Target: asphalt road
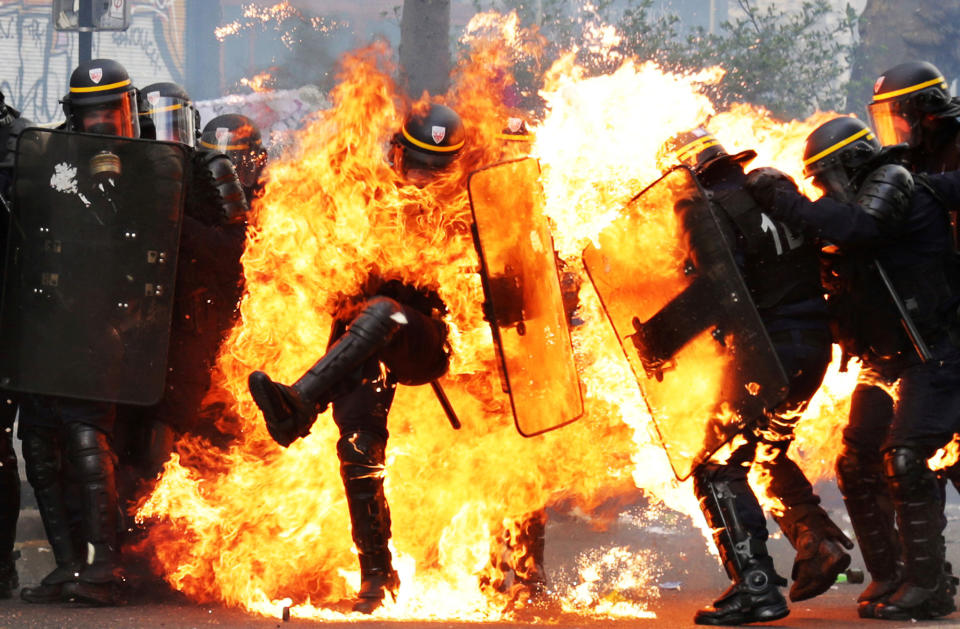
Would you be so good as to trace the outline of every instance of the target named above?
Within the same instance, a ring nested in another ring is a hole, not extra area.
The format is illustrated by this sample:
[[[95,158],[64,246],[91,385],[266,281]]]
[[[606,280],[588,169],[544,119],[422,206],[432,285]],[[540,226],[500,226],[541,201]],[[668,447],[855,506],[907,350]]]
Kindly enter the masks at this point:
[[[569,614],[540,618],[529,616],[506,618],[496,623],[476,623],[410,620],[401,622],[365,621],[376,627],[468,627],[487,624],[503,627],[521,627],[548,623],[560,628],[575,627],[685,628],[696,626],[691,622],[695,610],[713,600],[728,584],[717,559],[709,553],[703,537],[681,517],[644,522],[642,499],[606,530],[598,532],[574,514],[553,512],[547,530],[547,568],[550,581],[557,586],[573,586],[577,577],[569,567],[583,554],[614,546],[623,546],[659,568],[652,591],[639,595],[656,618],[600,619]],[[69,604],[44,606],[30,605],[16,598],[0,601],[0,627],[74,627],[81,628],[120,627],[266,627],[349,626],[358,621],[323,622],[293,618],[285,623],[278,617],[267,618],[215,605],[199,605],[157,583],[141,587],[123,608],[87,608]],[[806,628],[811,627],[960,627],[960,612],[939,621],[915,622],[868,621],[857,618],[855,600],[863,585],[841,583],[814,600],[791,605],[791,616],[765,626]],[[36,511],[29,508],[23,511],[18,544],[24,556],[18,565],[23,585],[36,584],[52,567],[52,556],[44,541]],[[960,500],[951,489],[948,507],[947,552],[954,566],[960,565]],[[850,530],[838,492],[830,483],[817,487],[830,513],[846,529]],[[794,553],[788,543],[777,534],[769,545],[780,572],[788,574]],[[855,550],[853,567],[863,568],[860,554]],[[628,600],[636,593],[611,592]],[[770,522],[770,531],[776,531],[776,525]]]

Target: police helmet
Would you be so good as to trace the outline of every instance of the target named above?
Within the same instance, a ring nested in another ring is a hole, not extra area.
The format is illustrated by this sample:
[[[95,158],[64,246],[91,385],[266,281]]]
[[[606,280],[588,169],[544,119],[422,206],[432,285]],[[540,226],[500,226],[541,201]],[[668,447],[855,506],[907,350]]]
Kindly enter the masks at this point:
[[[933,64],[922,61],[911,61],[892,67],[875,81],[872,101],[868,106],[868,114],[882,144],[891,145],[906,142],[916,146],[920,141],[921,123],[926,117],[947,118],[960,116],[960,101],[951,97],[947,84],[942,74]]]
[[[120,63],[109,59],[95,59],[81,63],[73,72],[69,82],[69,93],[61,100],[68,130],[134,138],[139,136],[139,127],[136,91],[126,70]]]
[[[698,175],[703,173],[710,167],[720,163],[734,163],[744,166],[754,159],[757,154],[752,150],[745,150],[732,155],[728,153],[715,136],[701,126],[680,133],[670,138],[661,146],[657,156],[657,164],[660,170],[664,172],[677,165],[684,165],[689,167]]]
[[[443,169],[452,163],[465,144],[465,130],[460,116],[451,108],[438,104],[431,104],[424,109],[411,113],[405,120],[400,131],[395,137],[395,142],[401,149],[401,170],[405,171],[411,168],[434,170]]]
[[[808,137],[805,144],[803,156],[804,175],[813,178],[813,183],[827,195],[840,200],[850,200],[853,196],[858,174],[881,153],[881,146],[870,128],[862,121],[854,117],[842,116],[831,120],[817,127]]]
[[[175,142],[192,147],[196,145],[196,131],[199,115],[185,89],[177,84],[169,82],[158,82],[140,89],[139,110],[141,137],[165,141]]]
[[[261,133],[252,120],[242,114],[224,114],[214,118],[205,125],[200,140],[200,146],[207,149],[220,151],[226,154],[233,162],[242,186],[247,190],[257,187],[261,174],[267,163],[268,157],[266,149],[263,147]]]

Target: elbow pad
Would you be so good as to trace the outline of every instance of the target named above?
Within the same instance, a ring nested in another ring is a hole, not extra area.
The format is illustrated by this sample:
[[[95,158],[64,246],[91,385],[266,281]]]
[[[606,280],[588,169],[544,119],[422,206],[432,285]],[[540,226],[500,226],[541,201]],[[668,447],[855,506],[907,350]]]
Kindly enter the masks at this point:
[[[865,212],[877,220],[886,233],[898,229],[907,215],[915,187],[914,178],[906,168],[897,164],[886,164],[874,170],[867,176],[856,197],[856,203]]]
[[[240,219],[249,208],[233,164],[226,155],[217,151],[200,150],[195,155],[195,187],[191,200],[193,205],[202,205],[198,212],[190,212],[198,219],[208,223],[228,223]]]

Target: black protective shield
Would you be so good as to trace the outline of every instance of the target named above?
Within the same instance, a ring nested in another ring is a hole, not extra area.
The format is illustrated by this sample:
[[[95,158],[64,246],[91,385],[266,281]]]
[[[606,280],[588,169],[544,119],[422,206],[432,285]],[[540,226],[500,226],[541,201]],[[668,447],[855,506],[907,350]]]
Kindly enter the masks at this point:
[[[720,227],[701,188],[689,168],[675,168],[630,201],[621,216],[600,234],[598,242],[584,250],[583,261],[641,388],[677,478],[683,480],[745,426],[782,401],[787,391],[787,380]]]
[[[0,307],[0,385],[16,391],[136,404],[156,404],[163,392],[172,310],[187,157],[184,147],[172,144],[29,128],[19,138],[14,189],[14,213],[10,225],[2,303]]]
[[[534,158],[497,163],[471,174],[468,185],[474,221],[474,240],[480,257],[486,317],[490,321],[504,380],[504,391],[509,393],[517,430],[523,435],[529,437],[560,427],[579,418],[583,412],[583,404],[561,292],[553,243],[543,211],[544,201],[539,181],[539,164]]]

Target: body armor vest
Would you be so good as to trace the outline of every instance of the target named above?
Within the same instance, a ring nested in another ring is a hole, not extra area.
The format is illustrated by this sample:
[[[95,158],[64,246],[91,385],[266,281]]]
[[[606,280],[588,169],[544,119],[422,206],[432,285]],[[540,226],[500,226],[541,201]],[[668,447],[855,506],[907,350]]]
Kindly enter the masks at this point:
[[[884,359],[912,351],[910,342],[902,327],[899,314],[873,263],[873,252],[860,252],[855,254],[837,256],[830,268],[834,281],[826,282],[830,295],[831,310],[839,325],[839,341],[848,353],[863,356],[869,359]],[[884,266],[899,297],[920,334],[929,346],[943,341],[957,325],[957,314],[946,312],[957,291],[951,284],[954,265],[950,252],[944,250],[941,255],[928,258],[921,263],[896,266],[884,262]],[[942,205],[936,194],[922,176],[914,176],[917,185],[926,189]],[[904,219],[915,208],[910,197],[905,202]],[[944,230],[949,226],[944,211]],[[858,203],[864,202],[858,194]]]
[[[761,311],[792,303],[820,297],[823,293],[819,277],[819,262],[816,250],[812,243],[805,241],[802,235],[792,231],[783,224],[764,214],[749,193],[742,189],[713,193],[712,200],[736,226],[744,243],[744,278],[757,308]]]

